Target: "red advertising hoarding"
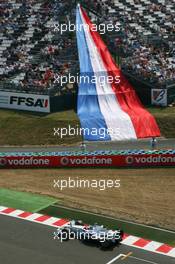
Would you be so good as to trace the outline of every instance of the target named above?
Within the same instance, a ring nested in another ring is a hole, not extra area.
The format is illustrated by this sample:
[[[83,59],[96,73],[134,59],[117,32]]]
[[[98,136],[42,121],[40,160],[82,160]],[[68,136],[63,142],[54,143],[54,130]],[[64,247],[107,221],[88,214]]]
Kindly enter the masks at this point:
[[[136,155],[130,154],[132,155],[107,155],[103,156],[99,155],[95,156],[91,155],[91,156],[36,156],[27,157],[29,156],[12,157],[14,156],[2,157],[0,159],[0,168],[34,168],[69,167],[148,167],[153,166],[151,167],[158,166],[175,166],[175,154],[141,154]]]

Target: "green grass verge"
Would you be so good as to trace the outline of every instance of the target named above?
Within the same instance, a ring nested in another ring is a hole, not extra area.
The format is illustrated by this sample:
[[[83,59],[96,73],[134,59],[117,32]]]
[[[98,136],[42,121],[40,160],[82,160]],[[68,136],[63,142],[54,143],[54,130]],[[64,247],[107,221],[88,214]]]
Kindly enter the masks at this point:
[[[57,217],[60,217],[68,219],[80,219],[84,222],[90,224],[94,224],[95,222],[99,224],[102,224],[112,229],[119,228],[123,229],[125,233],[126,233],[140,237],[150,240],[156,241],[169,244],[170,245],[175,246],[175,234],[164,231],[158,230],[144,226],[141,226],[136,224],[132,224],[125,222],[121,220],[109,219],[104,216],[100,216],[94,215],[90,213],[76,211],[72,209],[63,208],[61,207],[49,206],[49,207],[42,210],[41,213],[46,214]]]
[[[6,189],[0,189],[0,205],[14,208],[24,210],[24,211],[35,212],[44,208],[56,202],[57,201],[56,199],[45,196],[37,195],[24,192],[19,192]]]
[[[54,128],[61,128],[70,126],[75,128],[80,125],[79,120],[75,112],[72,110],[56,113],[49,114],[49,115],[29,113],[21,111],[4,110],[0,109],[0,145],[48,145],[71,144],[76,143],[81,141],[81,136],[68,136],[61,139],[58,136],[54,136]],[[175,137],[175,117],[175,108],[155,108],[151,107],[147,109],[155,116],[161,130],[162,135],[166,137]]]
[[[174,138],[175,136],[175,116],[175,107],[168,107],[164,108],[160,107],[151,107],[147,109],[151,112],[154,116],[156,119],[161,131],[162,135],[168,138]]]
[[[54,128],[59,129],[57,128],[62,128],[70,126],[76,128],[79,123],[77,116],[73,110],[50,114],[48,115],[29,113],[17,111],[4,110],[0,110],[0,145],[48,145],[71,144],[82,141],[80,136],[74,137],[76,136],[68,136],[61,139],[60,137],[54,135]]]

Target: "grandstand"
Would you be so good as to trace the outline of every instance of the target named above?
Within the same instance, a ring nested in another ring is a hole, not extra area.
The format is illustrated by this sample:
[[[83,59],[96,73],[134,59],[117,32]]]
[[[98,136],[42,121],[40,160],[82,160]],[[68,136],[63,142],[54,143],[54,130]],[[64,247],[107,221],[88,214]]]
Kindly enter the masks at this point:
[[[22,1],[15,0],[11,1],[1,1],[1,6],[0,10],[1,16],[1,32],[0,55],[1,59],[0,66],[0,77],[1,75],[0,90],[20,91],[45,94],[52,94],[70,92],[69,86],[61,90],[58,83],[54,85],[53,79],[54,73],[61,74],[67,73],[71,70],[73,62],[72,45],[72,39],[67,35],[60,36],[60,34],[54,32],[54,25],[66,19],[65,15],[70,13],[73,7],[65,1],[35,1],[31,0],[27,1]],[[63,12],[65,16],[61,16]]]
[[[75,74],[79,71],[77,50],[75,34],[72,32],[66,32],[62,35],[54,30],[54,24],[67,23],[71,21],[75,24],[75,15],[76,1],[40,0],[6,0],[8,1],[0,0],[0,7],[1,22],[0,37],[0,90],[32,93],[54,96],[58,96],[67,94],[71,95],[76,93],[76,83],[72,85],[68,84],[62,86],[55,80],[54,75],[62,75]],[[150,91],[152,88],[167,89],[170,93],[170,103],[174,100],[175,96],[175,9],[175,0],[109,0],[97,1],[85,0],[79,2],[84,6],[95,23],[118,23],[122,31],[115,33],[109,32],[103,36],[111,52],[123,71],[134,85],[142,101],[146,104],[150,104]]]

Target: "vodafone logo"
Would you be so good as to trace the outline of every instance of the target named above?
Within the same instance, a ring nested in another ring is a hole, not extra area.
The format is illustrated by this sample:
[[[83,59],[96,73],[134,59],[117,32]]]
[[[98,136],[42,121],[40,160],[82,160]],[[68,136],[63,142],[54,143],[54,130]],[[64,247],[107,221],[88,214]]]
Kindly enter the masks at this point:
[[[136,157],[135,160],[137,163],[146,164],[157,164],[170,163],[174,163],[175,165],[175,156],[165,156],[157,155],[159,156],[155,156],[141,157]]]
[[[22,157],[24,158],[20,158],[18,159],[12,158],[8,160],[8,165],[13,166],[40,166],[49,165],[50,162],[49,159],[39,158],[29,157],[31,158],[26,158]]]
[[[0,166],[5,166],[7,164],[7,160],[4,158],[0,158]]]
[[[130,156],[126,157],[126,162],[127,164],[131,164],[134,163],[134,157]]]
[[[126,157],[126,163],[130,165],[134,163],[139,164],[165,164],[167,163],[171,164],[175,164],[175,156],[163,156],[159,155],[155,156],[149,155],[151,156],[143,156],[137,157],[139,156],[134,157],[130,156]]]
[[[62,157],[60,160],[61,165],[65,166],[69,164],[69,158],[65,157]]]
[[[65,166],[69,164],[72,165],[111,165],[112,163],[112,159],[110,158],[106,158],[90,157],[74,158],[62,157],[60,160],[61,165]]]

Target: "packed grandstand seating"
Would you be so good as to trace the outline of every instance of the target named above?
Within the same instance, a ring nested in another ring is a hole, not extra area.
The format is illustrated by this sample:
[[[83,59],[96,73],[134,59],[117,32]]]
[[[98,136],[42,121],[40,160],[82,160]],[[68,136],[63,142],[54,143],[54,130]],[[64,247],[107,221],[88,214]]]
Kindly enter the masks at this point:
[[[58,18],[64,20],[67,18],[61,17],[62,11],[69,16],[70,11],[72,8],[67,1],[44,1],[26,0],[22,1],[14,0],[10,1],[1,1],[0,9],[1,19],[1,28],[0,33],[1,37],[0,50],[0,75],[1,77],[0,88],[13,90],[28,91],[43,93],[47,93],[55,89],[56,85],[56,92],[65,92],[59,90],[58,83],[54,86],[53,77],[54,73],[61,74],[69,72],[74,63],[71,58],[72,52],[73,39],[67,35],[65,36],[54,32],[54,24],[58,22]]]
[[[55,94],[70,93],[74,91],[74,86],[67,85],[63,87],[54,82],[54,74],[62,75],[76,72],[78,68],[78,60],[75,35],[71,32],[66,32],[62,35],[54,30],[54,24],[62,23],[66,23],[70,20],[75,22],[75,13],[76,1],[42,0],[0,0],[0,20],[1,24],[0,33],[0,89],[30,92],[48,94]],[[87,9],[93,21],[100,23],[118,23],[122,29],[117,35],[107,34],[105,39],[113,55],[121,58],[120,62],[123,71],[138,78],[142,79],[155,87],[165,87],[175,81],[175,0],[107,0],[99,1],[85,0],[80,2]]]

